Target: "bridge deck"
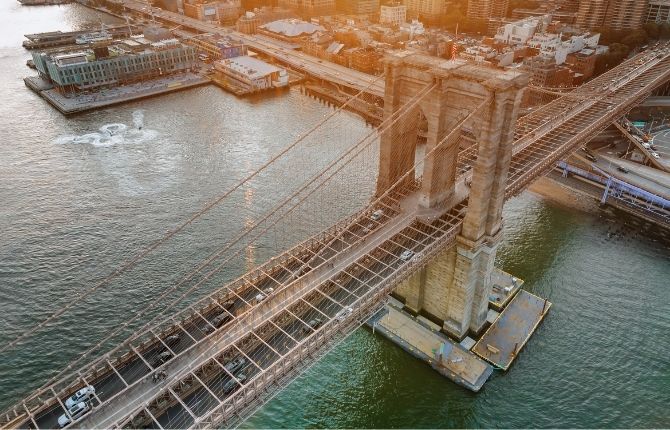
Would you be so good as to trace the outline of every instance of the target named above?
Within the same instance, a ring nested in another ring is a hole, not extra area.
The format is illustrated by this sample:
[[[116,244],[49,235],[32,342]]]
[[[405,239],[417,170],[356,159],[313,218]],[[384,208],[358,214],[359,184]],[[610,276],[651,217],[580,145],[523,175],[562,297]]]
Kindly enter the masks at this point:
[[[416,213],[401,204],[412,199],[416,186],[402,189],[297,246],[195,304],[174,317],[157,324],[117,350],[107,358],[97,360],[83,370],[78,378],[64,380],[52,388],[37,393],[6,414],[5,422],[42,428],[51,427],[63,399],[82,385],[96,385],[100,404],[77,425],[87,427],[131,426],[148,425],[166,427],[213,426],[237,417],[269,392],[276,391],[286,379],[354,329],[381,304],[397,283],[428,262],[433,255],[454,241],[466,211],[464,200],[431,222],[419,221]],[[507,196],[516,195],[536,178],[553,168],[555,162],[639,102],[670,75],[669,56],[652,53],[637,56],[578,90],[539,109],[518,123],[522,134],[516,142],[508,177]],[[470,175],[473,149],[469,147],[459,156],[460,182]],[[405,249],[417,253],[409,262],[399,257]],[[371,219],[370,213],[381,207],[385,213],[380,220]],[[168,372],[165,380],[154,382],[153,377],[159,370]],[[179,333],[179,341],[172,345],[167,337]],[[160,358],[163,351],[173,354],[164,360]]]

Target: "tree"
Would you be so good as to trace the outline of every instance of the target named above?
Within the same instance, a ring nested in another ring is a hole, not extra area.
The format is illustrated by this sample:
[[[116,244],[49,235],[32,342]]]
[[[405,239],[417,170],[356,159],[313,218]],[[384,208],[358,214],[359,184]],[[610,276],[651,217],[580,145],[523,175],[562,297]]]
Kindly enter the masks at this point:
[[[608,53],[598,56],[596,63],[594,74],[597,76],[618,65],[627,57],[631,49],[626,45],[618,43],[612,43],[609,47]]]
[[[663,22],[659,27],[659,35],[661,39],[670,39],[670,23],[667,22]]]
[[[649,22],[645,24],[644,24],[643,28],[649,38],[652,39],[658,40],[660,36],[660,28],[658,24],[654,22]]]
[[[642,45],[647,43],[649,38],[647,34],[644,30],[635,30],[626,36],[621,39],[621,43],[630,47],[634,47]]]

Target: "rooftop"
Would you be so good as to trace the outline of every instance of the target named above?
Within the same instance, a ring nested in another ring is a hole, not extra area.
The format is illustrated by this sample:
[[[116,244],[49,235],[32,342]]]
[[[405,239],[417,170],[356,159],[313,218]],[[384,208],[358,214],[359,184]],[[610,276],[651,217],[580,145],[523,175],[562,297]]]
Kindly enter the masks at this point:
[[[261,26],[261,28],[265,29],[274,33],[281,34],[287,37],[296,37],[302,35],[309,35],[317,31],[323,31],[326,29],[319,25],[296,19],[284,19],[280,20],[274,21]]]
[[[219,61],[219,63],[236,71],[245,74],[251,79],[260,78],[268,75],[268,74],[281,71],[282,69],[252,57],[248,56],[241,56]]]

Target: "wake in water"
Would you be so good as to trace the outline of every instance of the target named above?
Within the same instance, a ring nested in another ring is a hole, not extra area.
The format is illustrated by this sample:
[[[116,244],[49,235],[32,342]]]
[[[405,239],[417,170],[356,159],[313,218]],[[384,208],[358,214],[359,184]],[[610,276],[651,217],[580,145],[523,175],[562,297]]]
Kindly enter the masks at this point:
[[[135,144],[144,143],[155,139],[158,135],[157,131],[144,128],[144,119],[142,111],[134,111],[132,114],[133,127],[131,128],[122,123],[114,123],[106,124],[99,128],[99,132],[88,133],[81,135],[66,135],[55,139],[54,143],[59,144],[87,144],[100,147],[104,147],[122,144]]]

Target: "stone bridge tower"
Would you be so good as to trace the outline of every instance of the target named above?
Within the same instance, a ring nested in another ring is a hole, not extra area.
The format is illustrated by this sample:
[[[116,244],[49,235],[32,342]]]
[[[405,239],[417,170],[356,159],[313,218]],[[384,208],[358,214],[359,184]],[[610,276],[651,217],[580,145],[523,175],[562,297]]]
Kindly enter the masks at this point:
[[[445,250],[420,271],[398,286],[396,293],[412,311],[425,313],[435,320],[442,321],[443,330],[459,340],[469,331],[479,332],[485,322],[491,285],[490,280],[497,248],[501,238],[502,213],[508,169],[512,154],[513,134],[523,91],[528,82],[527,76],[519,72],[505,71],[455,60],[447,60],[415,54],[400,53],[386,59],[385,118],[390,116],[430,83],[435,85],[407,117],[381,135],[380,160],[377,193],[381,194],[400,179],[405,172],[414,168],[419,125],[426,126],[426,153],[444,139],[454,127],[486,100],[487,104],[464,126],[474,135],[478,149],[470,186],[456,182],[460,132],[453,134],[440,151],[436,151],[424,164],[419,200],[419,212],[439,213],[448,210],[469,195],[467,213],[456,246]]]

